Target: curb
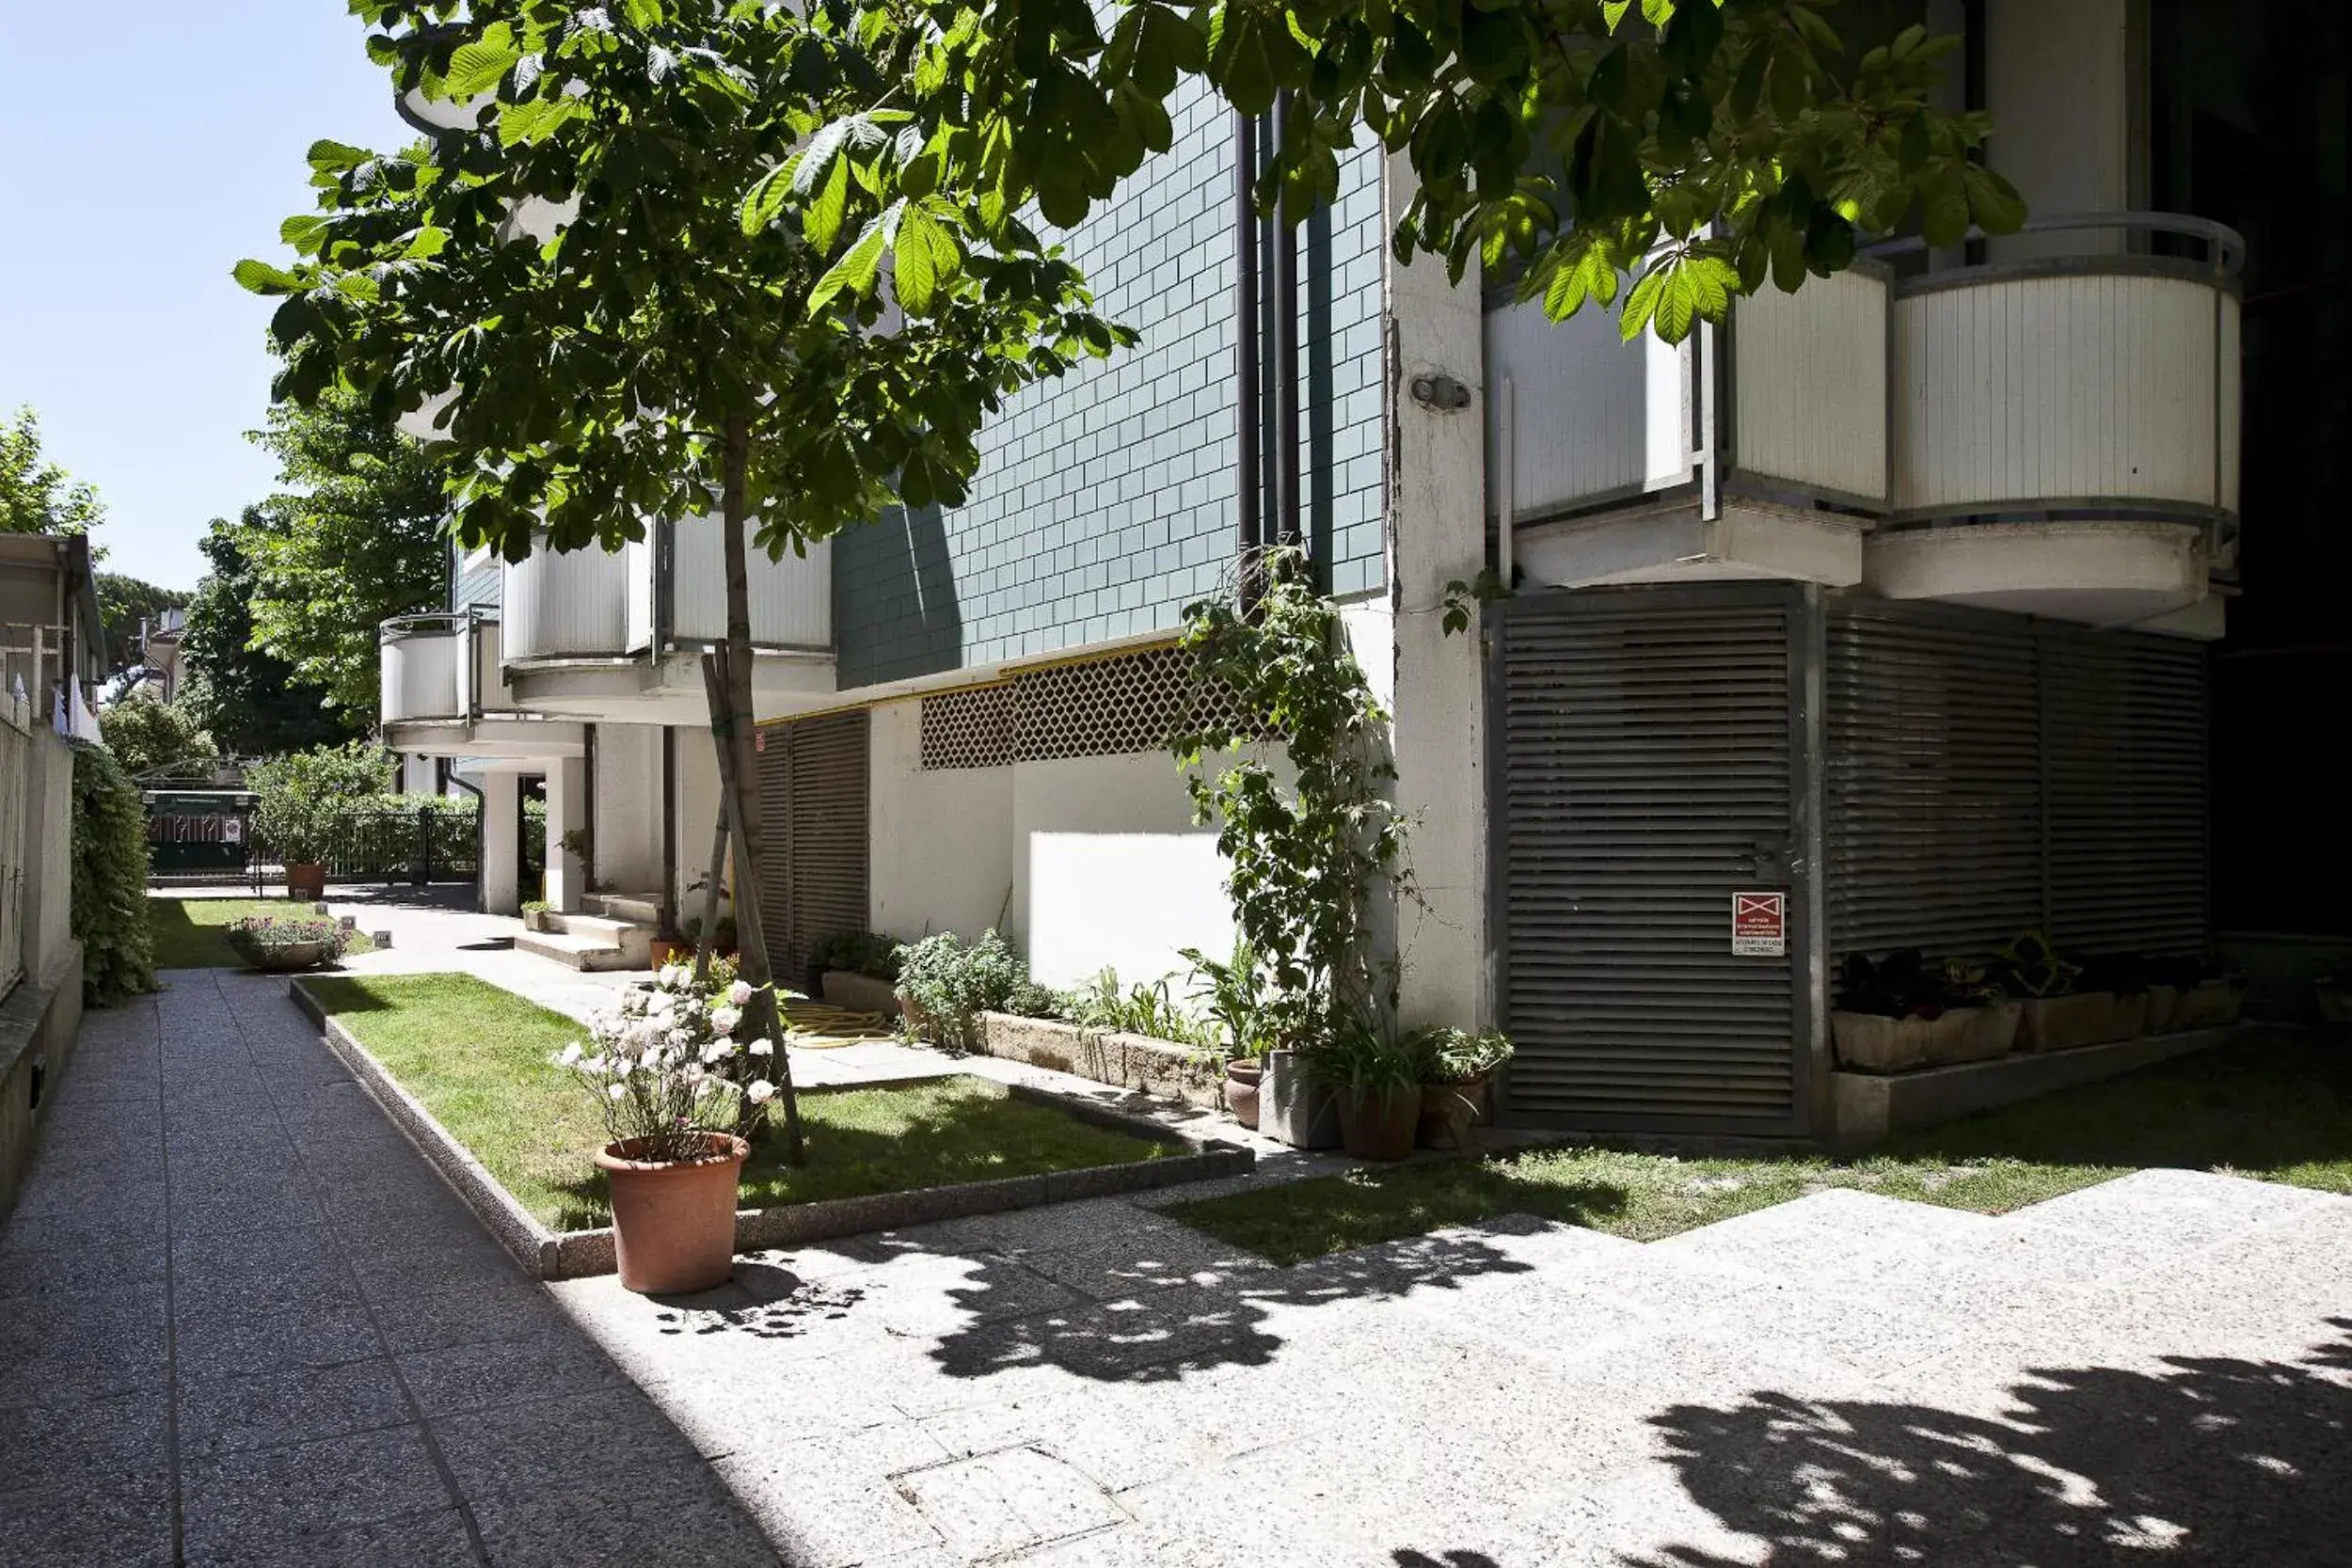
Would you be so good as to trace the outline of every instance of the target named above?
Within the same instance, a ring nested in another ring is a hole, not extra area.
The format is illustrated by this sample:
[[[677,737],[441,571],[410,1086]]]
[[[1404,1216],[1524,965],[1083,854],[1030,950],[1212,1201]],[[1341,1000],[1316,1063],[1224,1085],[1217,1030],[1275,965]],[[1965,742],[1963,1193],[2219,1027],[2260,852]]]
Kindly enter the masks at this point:
[[[740,1254],[944,1220],[1149,1190],[1247,1173],[1255,1164],[1255,1152],[1244,1146],[1196,1136],[1142,1117],[1024,1084],[1002,1085],[1012,1097],[1056,1109],[1081,1121],[1191,1151],[1155,1159],[1049,1173],[737,1212],[736,1250]],[[556,1280],[612,1274],[616,1269],[612,1228],[556,1232],[538,1221],[342,1025],[331,1019],[300,978],[289,981],[289,992],[355,1077],[459,1194],[532,1278]],[[937,1081],[937,1075],[842,1085],[848,1090],[898,1087]]]

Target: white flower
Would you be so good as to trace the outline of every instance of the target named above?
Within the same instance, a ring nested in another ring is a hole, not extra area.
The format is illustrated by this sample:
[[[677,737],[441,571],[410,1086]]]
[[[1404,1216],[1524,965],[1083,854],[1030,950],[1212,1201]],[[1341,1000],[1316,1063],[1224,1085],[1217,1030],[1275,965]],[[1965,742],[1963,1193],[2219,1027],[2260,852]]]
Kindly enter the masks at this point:
[[[680,1075],[681,1081],[690,1087],[699,1087],[707,1076],[705,1068],[699,1064],[690,1063],[683,1069]]]
[[[634,1019],[644,1015],[647,1005],[647,999],[644,993],[633,990],[624,994],[620,1003],[620,1011],[623,1017]]]
[[[622,1083],[614,1083],[608,1087],[608,1095],[614,1102],[625,1099],[628,1091],[627,1085]]]
[[[568,1067],[575,1066],[581,1061],[583,1054],[583,1047],[580,1042],[574,1041],[567,1044],[556,1058],[560,1064]]]
[[[666,988],[675,988],[684,985],[691,976],[691,970],[682,964],[673,963],[664,966],[660,973],[660,983]]]
[[[772,1040],[763,1037],[751,1042],[746,1049],[751,1055],[757,1057],[767,1057],[772,1055],[774,1047]]]
[[[748,982],[739,979],[729,988],[728,1000],[734,1006],[740,1008],[749,1005],[755,993],[754,989]]]
[[[682,1051],[691,1047],[693,1043],[693,1037],[691,1030],[681,1027],[672,1029],[666,1037],[668,1044],[674,1049]]]
[[[776,1091],[775,1085],[763,1079],[755,1081],[744,1089],[745,1097],[754,1104],[763,1104],[772,1098]]]
[[[739,1023],[742,1016],[740,1009],[731,1006],[723,1006],[713,1010],[710,1016],[711,1026],[719,1035],[729,1035]]]
[[[718,1039],[704,1047],[701,1055],[704,1064],[715,1064],[723,1060],[733,1053],[733,1046],[731,1042]]]

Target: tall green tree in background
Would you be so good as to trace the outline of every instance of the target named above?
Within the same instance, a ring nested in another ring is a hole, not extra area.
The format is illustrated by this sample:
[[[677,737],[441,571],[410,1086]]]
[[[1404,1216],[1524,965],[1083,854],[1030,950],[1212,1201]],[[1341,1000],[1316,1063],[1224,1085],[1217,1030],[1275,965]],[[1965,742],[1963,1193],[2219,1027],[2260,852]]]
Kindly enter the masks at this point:
[[[241,756],[265,755],[349,740],[367,727],[343,710],[329,708],[324,689],[300,681],[289,662],[255,646],[251,606],[259,591],[252,564],[251,537],[274,526],[259,508],[248,508],[240,520],[215,519],[200,545],[210,567],[189,607],[183,650],[190,676],[180,704],[226,752]]]
[[[173,764],[210,759],[219,754],[217,746],[198,723],[185,702],[167,703],[144,691],[103,707],[99,715],[102,741],[133,778]]]
[[[240,533],[256,592],[250,606],[254,639],[262,649],[289,664],[297,679],[323,691],[349,723],[370,725],[378,710],[378,625],[389,617],[442,609],[447,592],[447,546],[441,531],[446,510],[439,471],[418,442],[399,434],[348,389],[333,388],[310,405],[279,404],[255,439],[278,459],[280,487],[255,509],[259,522]]]
[[[102,610],[108,668],[117,674],[143,662],[142,626],[158,619],[166,610],[185,609],[194,597],[189,592],[167,589],[119,573],[97,572],[96,586]]]
[[[20,407],[12,417],[0,416],[0,533],[85,534],[104,519],[104,506],[93,486],[74,480],[61,467],[47,459],[42,449],[38,417],[30,407]]]

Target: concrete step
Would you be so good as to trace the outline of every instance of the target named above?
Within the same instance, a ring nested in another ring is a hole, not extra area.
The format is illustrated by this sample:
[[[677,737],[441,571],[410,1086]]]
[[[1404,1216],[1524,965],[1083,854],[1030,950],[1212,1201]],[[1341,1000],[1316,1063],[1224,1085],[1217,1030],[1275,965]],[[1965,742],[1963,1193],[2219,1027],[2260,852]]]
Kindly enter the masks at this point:
[[[635,923],[585,913],[564,913],[549,911],[544,921],[553,931],[599,940],[614,945],[623,945],[630,934],[641,929]]]
[[[644,954],[633,958],[624,947],[600,938],[558,931],[524,932],[517,934],[514,940],[514,950],[537,955],[579,971],[595,972],[641,968],[647,966]]]
[[[591,895],[585,901],[608,918],[653,927],[658,926],[660,916],[660,898],[656,892]]]

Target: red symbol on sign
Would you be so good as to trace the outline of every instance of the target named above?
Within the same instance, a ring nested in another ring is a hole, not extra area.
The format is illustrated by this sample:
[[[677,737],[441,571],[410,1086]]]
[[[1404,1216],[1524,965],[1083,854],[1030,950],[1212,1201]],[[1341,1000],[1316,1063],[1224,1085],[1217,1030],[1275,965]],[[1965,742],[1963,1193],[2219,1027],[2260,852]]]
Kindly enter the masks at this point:
[[[755,752],[764,753],[767,749],[767,732],[763,729],[755,729]]]
[[[1735,955],[1777,957],[1786,955],[1786,917],[1787,896],[1785,892],[1735,893],[1733,902],[1732,950]]]

